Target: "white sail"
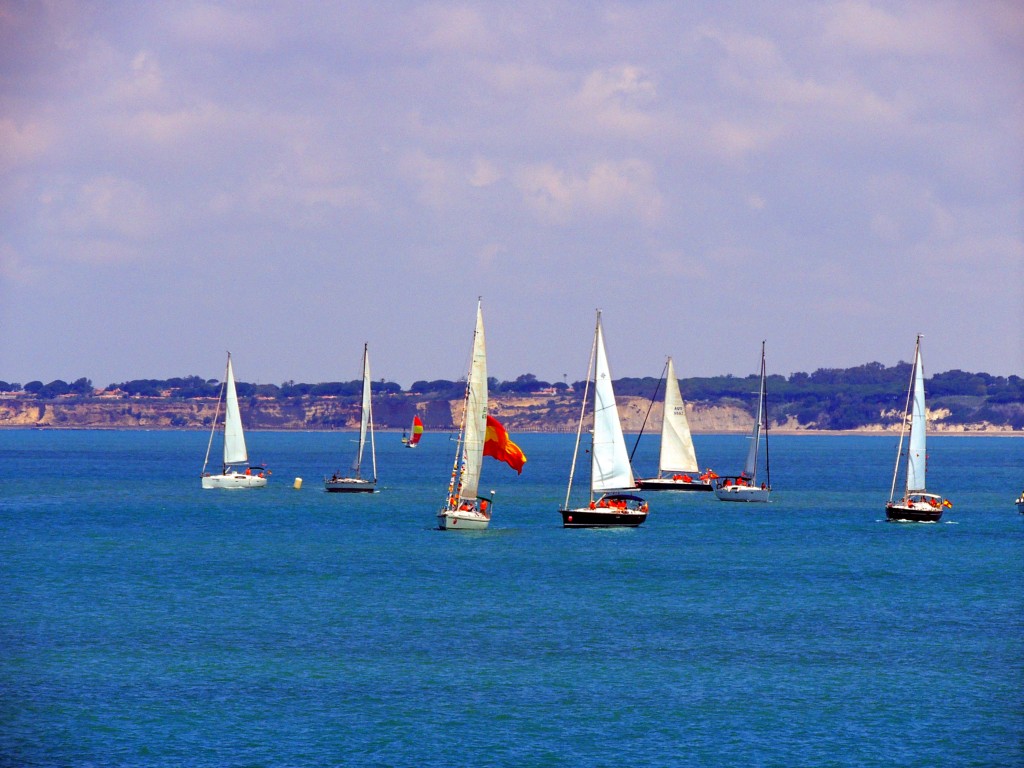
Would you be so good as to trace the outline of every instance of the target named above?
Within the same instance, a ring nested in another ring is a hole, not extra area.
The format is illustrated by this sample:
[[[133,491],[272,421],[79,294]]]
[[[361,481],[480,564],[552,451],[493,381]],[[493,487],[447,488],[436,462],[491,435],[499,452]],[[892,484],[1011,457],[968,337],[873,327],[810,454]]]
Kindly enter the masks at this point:
[[[372,406],[370,370],[368,356],[368,347],[364,343],[361,413],[359,440],[357,454],[352,466],[354,472],[359,478],[368,432],[369,432],[372,447],[373,436],[372,431]],[[375,458],[375,451],[370,451],[374,453],[373,460],[374,467],[373,476],[376,477]]]
[[[231,359],[229,353],[227,365],[225,406],[224,447],[224,465],[247,463],[248,459],[244,437]]]
[[[926,491],[926,423],[924,381],[920,346],[918,342],[916,353],[912,402],[906,485],[907,493]]]
[[[486,349],[481,303],[478,303],[472,358],[467,389],[462,474],[461,479],[460,498],[476,501],[482,464],[484,442],[486,438],[486,416],[488,404]]]
[[[765,374],[763,355],[762,357],[762,365],[756,417],[750,439],[750,443],[746,460],[743,471],[744,475],[753,481],[756,480],[756,475],[759,447],[759,437],[763,416],[763,412],[765,389],[765,382],[764,378]]]
[[[608,362],[605,350],[602,328],[599,317],[597,328],[597,345],[595,375],[594,428],[593,438],[591,488],[594,493],[634,487],[635,483],[617,409]]]
[[[694,473],[699,471],[693,442],[684,405],[671,356],[668,361],[661,439],[659,470],[663,473]]]

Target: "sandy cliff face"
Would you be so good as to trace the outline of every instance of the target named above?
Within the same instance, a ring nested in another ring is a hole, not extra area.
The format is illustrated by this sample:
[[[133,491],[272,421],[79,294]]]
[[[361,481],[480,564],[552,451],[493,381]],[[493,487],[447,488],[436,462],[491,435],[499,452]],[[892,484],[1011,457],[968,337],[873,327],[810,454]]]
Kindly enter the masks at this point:
[[[167,398],[101,398],[90,400],[66,398],[40,402],[27,398],[0,398],[0,427],[148,429],[208,429],[216,412],[216,401],[211,399],[176,400]],[[356,404],[331,398],[284,400],[255,398],[241,401],[244,423],[248,429],[314,430],[358,428],[359,410]],[[492,396],[488,410],[512,432],[575,432],[579,417],[579,403],[565,397]],[[429,429],[452,429],[461,423],[463,400],[419,402],[407,397],[391,397],[374,403],[377,428],[406,429],[413,413],[421,414]],[[688,402],[687,413],[691,430],[696,433],[749,432],[754,417],[740,407]],[[657,432],[661,426],[663,405],[657,402],[648,413],[649,401],[643,398],[621,397],[617,400],[625,432]],[[947,423],[948,411],[929,412],[929,430],[936,432],[1014,432],[1010,427],[999,427],[988,423],[968,424]],[[776,431],[811,431],[791,419],[785,424],[772,425]],[[878,425],[861,428],[862,432],[898,432],[898,426]]]

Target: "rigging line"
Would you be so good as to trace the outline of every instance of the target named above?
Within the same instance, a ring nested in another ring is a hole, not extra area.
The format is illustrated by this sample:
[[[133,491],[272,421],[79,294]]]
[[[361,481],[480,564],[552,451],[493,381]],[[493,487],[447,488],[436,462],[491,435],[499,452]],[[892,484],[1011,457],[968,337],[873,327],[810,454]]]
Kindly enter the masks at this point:
[[[662,382],[666,380],[667,376],[668,363],[667,359],[660,378],[656,385],[655,390],[649,402],[649,405],[640,429],[629,457],[630,464],[632,465],[633,457],[637,449],[654,403],[660,389]],[[663,419],[666,417],[663,414]]]

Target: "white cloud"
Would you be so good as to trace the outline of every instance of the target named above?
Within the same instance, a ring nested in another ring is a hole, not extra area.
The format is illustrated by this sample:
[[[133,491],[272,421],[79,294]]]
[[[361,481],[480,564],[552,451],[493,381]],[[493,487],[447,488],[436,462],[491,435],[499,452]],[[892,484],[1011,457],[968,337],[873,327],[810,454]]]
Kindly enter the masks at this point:
[[[50,200],[57,208],[57,223],[77,236],[92,233],[103,233],[112,237],[122,237],[132,241],[142,240],[157,234],[162,225],[161,218],[152,204],[148,192],[133,180],[109,176],[91,179],[73,192],[69,201],[62,197]]]
[[[420,49],[448,56],[464,53],[482,53],[493,50],[496,44],[496,37],[490,30],[483,12],[479,9],[467,4],[450,5],[432,4],[415,10],[407,24],[407,35]]]
[[[132,59],[126,72],[120,77],[114,78],[109,90],[110,99],[118,103],[151,102],[158,99],[164,95],[164,78],[157,59],[151,52],[139,51]]]
[[[198,46],[219,51],[226,49],[238,51],[264,52],[272,49],[279,41],[278,32],[279,28],[274,26],[275,18],[270,15],[262,15],[257,11],[247,12],[238,6],[228,7],[224,5],[198,2],[179,6],[167,5],[168,14],[165,22],[180,41],[190,46]]]
[[[9,171],[15,168],[26,165],[43,155],[53,145],[57,132],[52,124],[41,121],[32,121],[20,124],[9,118],[0,118],[0,171]]]
[[[8,243],[0,243],[0,281],[13,283],[22,286],[30,284],[40,276],[41,271],[27,262],[25,258],[15,250],[13,246]]]
[[[574,176],[550,165],[535,165],[522,168],[516,176],[516,184],[526,205],[543,219],[556,223],[564,223],[577,216],[606,215],[623,216],[649,223],[657,221],[662,214],[663,200],[657,189],[654,173],[649,165],[638,159],[618,162],[603,162],[593,165],[585,175]]]
[[[585,78],[579,90],[570,100],[571,129],[584,133],[594,133],[641,137],[652,132],[655,127],[655,120],[644,109],[656,99],[656,89],[653,82],[641,68],[630,64],[589,72]]]
[[[826,39],[866,54],[894,54],[918,56],[944,54],[976,44],[979,32],[975,18],[984,14],[984,3],[978,3],[970,13],[952,13],[950,4],[912,2],[895,6],[903,13],[887,11],[877,3],[849,1],[827,6],[823,9]]]
[[[484,158],[478,156],[473,159],[473,165],[472,172],[469,178],[469,184],[474,187],[485,187],[493,185],[503,178],[503,174],[499,167],[494,163]]]

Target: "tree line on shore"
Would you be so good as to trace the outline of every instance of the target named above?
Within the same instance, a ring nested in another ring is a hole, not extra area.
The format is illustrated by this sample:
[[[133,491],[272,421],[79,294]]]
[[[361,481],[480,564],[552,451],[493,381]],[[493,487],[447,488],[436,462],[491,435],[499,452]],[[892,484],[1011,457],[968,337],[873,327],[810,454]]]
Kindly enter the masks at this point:
[[[770,417],[778,423],[794,419],[802,425],[814,424],[819,429],[851,429],[898,419],[904,404],[911,366],[903,361],[890,367],[874,362],[850,368],[833,368],[768,377]],[[947,420],[954,423],[988,422],[1024,430],[1024,379],[1013,374],[1007,377],[956,370],[933,374],[926,382],[930,408],[950,411]],[[221,384],[220,380],[189,376],[166,379],[139,379],[115,383],[98,392],[88,378],[66,381],[15,383],[0,381],[0,391],[42,400],[104,396],[192,399],[217,397]],[[758,383],[756,375],[682,378],[679,382],[684,398],[691,403],[725,404],[751,408]],[[359,398],[361,380],[340,382],[263,384],[237,382],[238,397],[280,399]],[[508,381],[489,379],[489,389],[494,395],[580,398],[586,382],[546,382],[529,373]],[[375,397],[413,397],[421,401],[448,401],[463,397],[465,380],[416,380],[408,390],[383,379],[373,384]],[[626,378],[614,382],[618,396],[655,399],[661,395],[661,382],[657,377]]]

